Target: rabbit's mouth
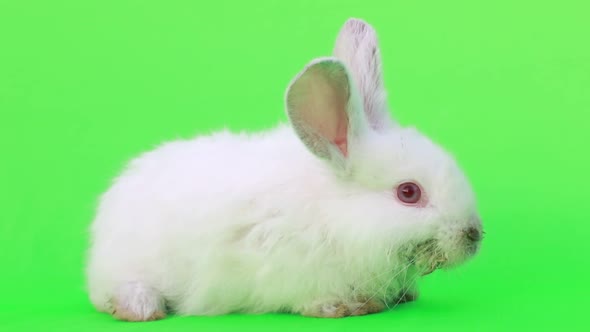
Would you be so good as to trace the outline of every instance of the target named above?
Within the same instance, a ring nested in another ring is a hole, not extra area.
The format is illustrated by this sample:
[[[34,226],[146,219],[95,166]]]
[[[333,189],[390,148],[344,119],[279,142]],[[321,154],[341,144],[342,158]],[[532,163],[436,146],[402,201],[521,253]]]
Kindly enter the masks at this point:
[[[427,275],[439,268],[442,268],[449,260],[448,255],[441,249],[436,240],[432,239],[417,244],[411,251],[409,259],[418,270],[422,276]]]
[[[427,275],[440,268],[450,268],[461,264],[475,256],[479,249],[484,232],[474,228],[469,228],[460,232],[458,236],[452,237],[449,239],[441,238],[444,240],[431,239],[424,241],[409,247],[407,258],[409,263],[414,265],[421,275]]]

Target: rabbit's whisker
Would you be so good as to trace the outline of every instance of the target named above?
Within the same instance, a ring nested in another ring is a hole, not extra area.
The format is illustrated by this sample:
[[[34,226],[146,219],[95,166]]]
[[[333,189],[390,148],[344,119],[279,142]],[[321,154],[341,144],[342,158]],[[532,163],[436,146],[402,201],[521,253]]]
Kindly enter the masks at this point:
[[[409,262],[401,269],[391,277],[388,280],[384,285],[378,288],[372,296],[371,296],[364,302],[358,306],[353,310],[351,310],[350,316],[356,311],[366,305],[381,292],[389,287],[401,273],[405,272],[410,267],[414,264],[414,260],[412,260]]]

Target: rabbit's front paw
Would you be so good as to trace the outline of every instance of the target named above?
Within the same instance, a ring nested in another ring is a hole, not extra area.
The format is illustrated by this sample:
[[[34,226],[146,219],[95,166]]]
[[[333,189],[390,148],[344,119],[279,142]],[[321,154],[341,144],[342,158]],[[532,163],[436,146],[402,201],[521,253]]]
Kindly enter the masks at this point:
[[[385,306],[383,302],[371,299],[359,299],[361,301],[348,304],[350,312],[350,316],[358,316],[376,313],[380,312],[384,310]]]
[[[360,299],[356,302],[352,302],[346,303],[347,302],[326,303],[312,306],[309,310],[305,310],[302,314],[306,316],[325,318],[339,318],[351,316],[358,316],[381,312],[385,307],[383,303],[372,299]]]

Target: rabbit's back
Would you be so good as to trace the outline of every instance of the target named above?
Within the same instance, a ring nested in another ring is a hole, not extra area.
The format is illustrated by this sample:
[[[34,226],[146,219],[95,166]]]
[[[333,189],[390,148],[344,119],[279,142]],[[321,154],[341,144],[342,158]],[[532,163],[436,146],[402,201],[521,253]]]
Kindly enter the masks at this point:
[[[257,223],[274,218],[277,211],[288,211],[296,199],[277,200],[276,193],[288,196],[294,185],[303,186],[300,174],[307,173],[308,178],[315,173],[308,170],[319,165],[299,142],[289,128],[282,127],[272,131],[256,135],[243,135],[224,132],[191,140],[168,143],[133,160],[102,198],[92,228],[92,244],[88,269],[89,286],[92,300],[96,306],[106,311],[110,310],[109,298],[115,286],[126,280],[138,280],[158,287],[172,305],[182,306],[190,290],[205,282],[201,277],[218,275],[212,268],[232,280],[231,270],[240,271],[234,278],[244,278],[244,271],[259,269],[259,262],[249,262],[243,253],[248,251],[248,242],[256,239],[242,239]],[[226,292],[231,280],[226,280],[217,291]],[[209,293],[215,294],[214,283],[208,279]],[[275,240],[272,235],[265,238],[269,243]],[[277,218],[276,223],[285,223],[284,219]],[[280,226],[274,225],[275,231],[280,232]],[[243,280],[232,284],[244,285]],[[241,240],[239,247],[235,247],[237,240]],[[293,164],[303,165],[294,169]],[[254,252],[251,259],[258,259]],[[240,294],[234,294],[237,302]],[[241,253],[239,259],[234,253]]]

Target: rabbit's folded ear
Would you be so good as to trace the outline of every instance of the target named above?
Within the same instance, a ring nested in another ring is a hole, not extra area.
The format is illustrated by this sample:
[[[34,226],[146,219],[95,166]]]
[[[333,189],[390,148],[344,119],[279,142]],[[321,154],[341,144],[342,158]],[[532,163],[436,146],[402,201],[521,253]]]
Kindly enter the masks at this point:
[[[286,109],[293,127],[298,136],[313,153],[322,158],[338,164],[346,161],[349,153],[349,147],[362,133],[368,126],[365,119],[358,93],[344,64],[335,58],[321,58],[313,61],[293,80],[287,91],[286,98]]]
[[[363,103],[365,113],[368,121],[373,129],[378,130],[389,128],[394,125],[390,117],[387,104],[387,98],[383,83],[382,67],[379,47],[376,32],[369,24],[359,19],[350,18],[344,25],[340,31],[335,44],[334,52],[334,56],[343,62],[350,71],[355,81]]]

